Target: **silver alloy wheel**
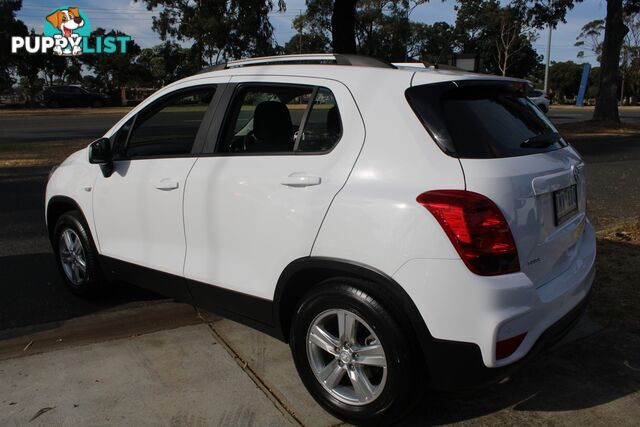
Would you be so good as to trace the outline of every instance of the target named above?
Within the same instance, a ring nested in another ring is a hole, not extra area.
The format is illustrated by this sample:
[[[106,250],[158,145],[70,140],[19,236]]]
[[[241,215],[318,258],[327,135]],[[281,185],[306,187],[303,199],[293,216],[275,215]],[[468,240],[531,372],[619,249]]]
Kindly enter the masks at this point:
[[[68,279],[76,286],[81,284],[86,277],[86,259],[84,249],[81,240],[75,231],[70,228],[65,228],[60,235],[59,244],[59,255],[62,267]]]
[[[378,338],[369,325],[361,318],[352,312],[341,309],[331,309],[321,313],[311,322],[307,335],[307,355],[311,368],[317,379],[326,391],[343,403],[358,406],[369,404],[378,398],[384,389],[387,377],[387,364],[384,350]]]

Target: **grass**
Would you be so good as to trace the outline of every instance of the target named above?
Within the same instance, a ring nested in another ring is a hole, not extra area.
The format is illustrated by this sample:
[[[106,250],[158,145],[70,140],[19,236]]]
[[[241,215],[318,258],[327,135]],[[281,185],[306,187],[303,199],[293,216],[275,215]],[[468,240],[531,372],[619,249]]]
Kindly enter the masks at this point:
[[[116,114],[125,114],[130,111],[133,107],[115,107],[93,108],[84,108],[81,107],[77,108],[10,108],[4,108],[0,109],[0,116],[19,116],[42,115],[71,115],[75,116],[80,115],[93,115]]]
[[[598,243],[597,254],[596,277],[592,294],[592,299],[589,310],[592,317],[603,325],[629,331],[640,332],[640,215],[632,218],[618,222],[597,232]]]
[[[640,135],[640,124],[632,123],[622,123],[622,124],[607,122],[597,122],[589,120],[587,121],[568,123],[556,125],[556,127],[563,136],[568,139],[595,137],[623,137],[627,136]]]
[[[72,140],[15,143],[6,143],[0,144],[0,167],[13,167],[36,166],[53,165],[61,162],[72,153],[87,146],[90,141],[86,139],[76,139]]]

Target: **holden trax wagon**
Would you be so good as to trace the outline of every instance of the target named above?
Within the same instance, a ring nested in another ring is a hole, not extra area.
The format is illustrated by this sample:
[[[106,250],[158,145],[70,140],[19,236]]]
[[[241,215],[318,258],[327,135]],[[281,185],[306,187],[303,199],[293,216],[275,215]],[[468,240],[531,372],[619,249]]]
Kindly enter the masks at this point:
[[[441,390],[489,384],[507,376],[513,368],[567,331],[583,310],[594,277],[595,235],[585,213],[586,198],[584,161],[526,95],[527,81],[450,70],[396,66],[361,56],[319,54],[248,59],[224,64],[164,87],[128,113],[100,139],[69,157],[50,174],[46,194],[46,221],[62,277],[75,294],[90,294],[108,285],[110,279],[121,279],[215,312],[288,342],[299,374],[310,394],[330,413],[353,424],[399,420],[427,390]]]

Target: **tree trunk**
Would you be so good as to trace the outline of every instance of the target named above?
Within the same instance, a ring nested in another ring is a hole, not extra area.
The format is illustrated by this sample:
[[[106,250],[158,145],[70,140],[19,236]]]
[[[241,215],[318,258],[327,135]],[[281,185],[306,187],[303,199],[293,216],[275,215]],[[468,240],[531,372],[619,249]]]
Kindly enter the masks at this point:
[[[356,6],[357,0],[335,0],[331,22],[332,24],[332,38],[333,50],[335,53],[356,54],[355,25]]]
[[[619,123],[618,98],[618,84],[620,73],[619,65],[621,50],[624,38],[629,30],[624,23],[623,18],[623,0],[608,0],[604,42],[601,57],[601,70],[600,75],[599,90],[594,111],[593,120],[602,121],[613,121]]]

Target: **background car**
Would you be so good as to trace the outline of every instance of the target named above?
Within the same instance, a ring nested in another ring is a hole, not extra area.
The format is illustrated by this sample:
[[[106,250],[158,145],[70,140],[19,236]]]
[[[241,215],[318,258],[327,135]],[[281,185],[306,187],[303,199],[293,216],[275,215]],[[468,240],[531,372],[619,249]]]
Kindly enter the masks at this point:
[[[546,114],[549,110],[550,103],[550,99],[548,95],[544,93],[544,91],[539,89],[531,88],[530,92],[527,97]]]
[[[83,88],[76,86],[49,86],[39,93],[36,98],[41,105],[52,108],[63,107],[101,107],[110,104],[109,98],[105,95],[89,91]]]

